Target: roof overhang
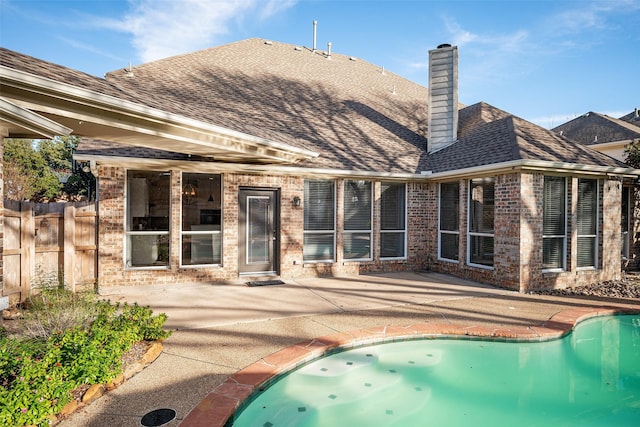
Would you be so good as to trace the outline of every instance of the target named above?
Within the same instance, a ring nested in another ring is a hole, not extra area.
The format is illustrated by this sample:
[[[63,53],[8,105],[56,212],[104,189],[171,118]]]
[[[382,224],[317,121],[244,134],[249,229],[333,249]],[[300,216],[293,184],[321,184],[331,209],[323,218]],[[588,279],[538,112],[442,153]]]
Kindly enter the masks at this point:
[[[3,97],[0,97],[0,127],[6,128],[5,137],[26,138],[47,138],[51,139],[56,136],[66,136],[70,134],[72,129],[13,103]]]
[[[435,173],[428,171],[417,173],[405,173],[370,171],[346,170],[322,168],[308,168],[297,166],[193,161],[107,156],[75,153],[74,160],[90,162],[94,165],[152,170],[180,170],[185,172],[218,173],[224,172],[295,176],[324,179],[342,178],[351,179],[376,179],[390,181],[414,182],[439,181],[458,179],[469,179],[477,177],[526,171],[534,171],[546,173],[568,173],[587,176],[592,175],[615,177],[636,180],[640,175],[640,169],[584,165],[565,163],[530,160],[521,160],[451,171]]]
[[[640,175],[640,169],[608,166],[587,165],[574,163],[555,162],[536,160],[518,160],[514,161],[487,165],[469,168],[435,173],[425,173],[430,179],[443,180],[457,178],[470,178],[478,176],[487,176],[488,173],[497,174],[510,173],[520,171],[531,171],[549,173],[569,173],[583,175],[613,176],[623,178],[637,179]]]
[[[218,161],[286,164],[290,164],[316,157],[317,153],[274,141],[235,131],[153,108],[140,104],[39,76],[4,66],[0,66],[0,91],[5,99],[25,110],[30,111],[70,129],[74,135],[106,140],[132,145],[202,156],[212,157]]]

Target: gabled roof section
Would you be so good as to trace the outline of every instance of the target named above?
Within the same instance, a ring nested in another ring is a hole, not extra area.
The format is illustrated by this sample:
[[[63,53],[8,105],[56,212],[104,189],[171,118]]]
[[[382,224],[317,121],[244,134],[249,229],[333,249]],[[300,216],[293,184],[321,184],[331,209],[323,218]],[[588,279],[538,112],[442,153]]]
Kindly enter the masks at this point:
[[[620,141],[629,141],[640,137],[640,127],[635,125],[628,121],[614,118],[602,114],[589,112],[551,130],[577,142],[587,145],[599,144]]]
[[[581,144],[577,144],[567,138],[484,103],[479,103],[460,110],[461,130],[459,140],[454,144],[430,156],[426,167],[434,173],[468,169],[493,165],[508,164],[525,164],[532,161],[558,165],[577,164],[589,167],[620,168],[628,168],[625,164]]]

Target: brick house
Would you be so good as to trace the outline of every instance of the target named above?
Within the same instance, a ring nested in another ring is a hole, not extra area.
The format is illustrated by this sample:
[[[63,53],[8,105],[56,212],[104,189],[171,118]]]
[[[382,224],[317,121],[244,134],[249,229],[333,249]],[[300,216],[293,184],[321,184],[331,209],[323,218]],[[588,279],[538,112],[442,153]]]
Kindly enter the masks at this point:
[[[7,136],[18,135],[35,120],[84,137],[74,158],[91,166],[98,182],[99,243],[98,280],[100,286],[245,280],[431,269],[523,292],[540,288],[563,287],[621,278],[621,207],[623,191],[640,173],[611,157],[482,102],[467,107],[457,104],[457,48],[445,44],[430,52],[429,90],[358,58],[257,39],[243,41],[111,72],[103,79],[0,48],[2,98],[20,120],[4,120]]]
[[[640,113],[636,107],[632,112],[621,117],[617,118],[594,112],[588,112],[552,129],[553,131],[574,141],[588,146],[598,151],[621,161],[626,161],[625,148],[634,143],[640,143]],[[628,269],[637,269],[640,261],[640,242],[633,231],[638,229],[638,204],[632,202],[638,199],[639,195],[634,193],[634,186],[623,186],[622,203],[622,215],[621,222],[623,241],[622,253],[624,266]]]

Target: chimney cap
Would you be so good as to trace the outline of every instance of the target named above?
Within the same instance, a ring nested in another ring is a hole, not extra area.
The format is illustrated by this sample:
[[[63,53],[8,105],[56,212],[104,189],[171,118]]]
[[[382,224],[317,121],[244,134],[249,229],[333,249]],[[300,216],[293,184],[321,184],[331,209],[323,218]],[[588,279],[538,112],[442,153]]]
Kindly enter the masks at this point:
[[[447,48],[451,47],[451,44],[445,43],[443,44],[441,44],[437,46],[437,49]]]

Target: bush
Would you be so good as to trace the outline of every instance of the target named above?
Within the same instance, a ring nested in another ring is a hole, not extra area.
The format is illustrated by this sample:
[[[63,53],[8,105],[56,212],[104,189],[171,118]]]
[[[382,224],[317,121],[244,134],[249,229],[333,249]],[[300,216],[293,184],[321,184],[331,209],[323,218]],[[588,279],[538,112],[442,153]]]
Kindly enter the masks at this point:
[[[101,384],[108,383],[119,375],[122,369],[122,357],[137,341],[165,339],[171,333],[161,329],[167,317],[163,314],[154,316],[150,308],[127,304],[121,305],[97,300],[91,295],[74,294],[62,289],[46,289],[29,301],[27,320],[30,330],[39,332],[21,337],[11,337],[0,333],[0,425],[48,425],[51,417],[60,411],[72,398],[72,391],[82,384]]]

